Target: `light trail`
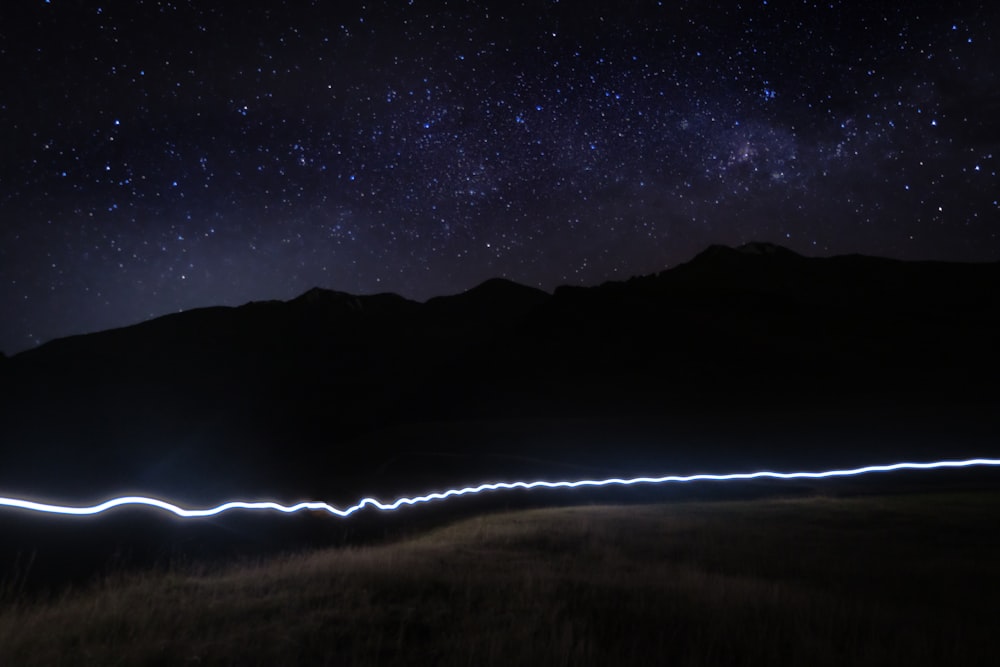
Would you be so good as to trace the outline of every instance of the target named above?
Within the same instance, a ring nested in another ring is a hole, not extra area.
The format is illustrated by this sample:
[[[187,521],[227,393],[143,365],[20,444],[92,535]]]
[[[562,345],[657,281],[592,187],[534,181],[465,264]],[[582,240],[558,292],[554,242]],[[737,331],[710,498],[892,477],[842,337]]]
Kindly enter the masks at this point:
[[[1000,466],[1000,459],[979,459],[957,460],[922,463],[906,462],[849,469],[817,472],[795,472],[787,473],[763,471],[749,473],[676,475],[658,477],[612,478],[602,480],[510,482],[490,483],[412,497],[402,497],[388,504],[368,497],[345,509],[340,509],[324,502],[303,502],[288,506],[273,502],[232,501],[208,509],[187,509],[156,498],[137,496],[118,497],[93,506],[77,507],[56,505],[14,498],[0,497],[0,506],[37,512],[72,516],[95,515],[123,506],[148,506],[169,512],[183,518],[209,517],[233,510],[266,510],[289,513],[306,510],[325,511],[343,519],[368,506],[381,511],[392,511],[403,507],[443,500],[451,497],[477,494],[488,491],[543,488],[548,489],[698,482],[703,481],[729,481],[763,479],[816,479],[853,476],[902,470],[921,470],[983,466]]]

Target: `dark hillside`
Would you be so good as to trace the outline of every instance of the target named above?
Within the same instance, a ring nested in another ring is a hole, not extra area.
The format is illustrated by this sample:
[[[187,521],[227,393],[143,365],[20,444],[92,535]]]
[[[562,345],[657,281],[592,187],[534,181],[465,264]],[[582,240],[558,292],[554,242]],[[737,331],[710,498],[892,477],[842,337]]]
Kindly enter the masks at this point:
[[[551,294],[503,280],[491,280],[462,294],[416,303],[391,294],[356,296],[316,288],[289,302],[254,302],[238,308],[207,308],[171,315],[122,329],[58,340],[7,360],[2,367],[1,486],[9,491],[99,494],[123,487],[159,492],[210,486],[212,498],[227,492],[328,495],[333,487],[349,495],[366,487],[365,475],[395,457],[440,449],[467,457],[521,454],[519,442],[492,443],[488,433],[461,444],[427,424],[518,421],[649,423],[653,442],[658,423],[700,422],[706,431],[733,423],[770,423],[769,434],[788,423],[808,432],[810,415],[840,411],[847,420],[881,419],[902,434],[911,417],[957,420],[979,435],[993,433],[1000,332],[1000,264],[909,263],[869,257],[808,258],[766,243],[735,248],[713,246],[684,265],[658,274],[590,288],[564,287]],[[470,469],[439,463],[442,483],[467,479]],[[796,451],[787,460],[808,462],[816,452]],[[379,481],[389,493],[397,482],[383,476]],[[613,461],[613,446],[597,459]]]

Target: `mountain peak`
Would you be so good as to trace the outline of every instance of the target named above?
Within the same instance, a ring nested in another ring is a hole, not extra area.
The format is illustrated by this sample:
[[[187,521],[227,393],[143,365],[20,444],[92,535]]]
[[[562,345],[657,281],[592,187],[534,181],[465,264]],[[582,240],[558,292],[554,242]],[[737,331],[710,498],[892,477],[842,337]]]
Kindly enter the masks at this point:
[[[293,303],[306,303],[310,304],[321,303],[338,302],[355,297],[347,293],[318,287],[313,287],[292,300]]]
[[[713,244],[693,258],[688,264],[703,265],[707,260],[713,264],[719,261],[733,261],[741,257],[801,258],[799,254],[783,246],[767,242],[755,241],[735,247],[719,244]]]
[[[480,319],[485,318],[490,320],[507,321],[521,317],[533,308],[546,301],[550,296],[547,292],[503,278],[491,278],[464,292],[449,296],[432,298],[425,303],[432,309],[439,312],[445,311],[464,316],[473,316]]]
[[[781,245],[765,242],[757,241],[746,243],[734,249],[742,254],[761,255],[801,256],[796,253]]]
[[[518,283],[505,278],[492,278],[480,283],[464,293],[487,294],[516,293],[527,294],[548,295],[540,289]]]

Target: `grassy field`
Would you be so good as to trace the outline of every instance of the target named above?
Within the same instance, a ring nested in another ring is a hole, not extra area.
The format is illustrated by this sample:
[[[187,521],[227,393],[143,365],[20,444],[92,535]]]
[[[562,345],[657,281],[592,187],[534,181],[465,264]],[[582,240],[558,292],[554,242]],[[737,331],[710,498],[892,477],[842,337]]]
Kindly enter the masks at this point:
[[[694,665],[996,665],[996,639],[1000,624],[1000,493],[934,495],[558,508],[489,515],[456,523],[398,543],[326,550],[204,572],[193,566],[119,577],[44,601],[8,595],[0,607],[0,665],[315,665],[500,665],[523,664],[568,665],[649,664]]]

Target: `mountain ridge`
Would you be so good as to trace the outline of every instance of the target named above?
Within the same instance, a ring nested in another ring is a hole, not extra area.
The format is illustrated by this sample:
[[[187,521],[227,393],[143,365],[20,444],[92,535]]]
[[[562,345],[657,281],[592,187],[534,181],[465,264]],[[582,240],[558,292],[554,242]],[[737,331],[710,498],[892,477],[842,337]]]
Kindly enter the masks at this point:
[[[456,302],[470,302],[519,293],[524,297],[530,294],[537,303],[545,298],[574,291],[612,289],[623,283],[639,284],[676,278],[684,280],[699,279],[706,272],[718,273],[728,271],[745,275],[750,262],[769,261],[793,262],[799,268],[803,263],[862,264],[872,266],[951,267],[967,273],[976,272],[986,273],[1000,266],[1000,262],[973,263],[921,260],[902,260],[862,254],[852,254],[817,257],[805,256],[778,244],[754,241],[734,247],[718,244],[711,245],[688,261],[669,269],[650,274],[633,276],[627,279],[608,281],[591,286],[559,285],[551,293],[504,278],[490,278],[466,290],[453,294],[432,297],[423,302],[415,301],[391,292],[356,294],[315,286],[288,300],[253,300],[237,306],[205,306],[159,316],[140,322],[95,332],[76,334],[51,340],[33,348],[3,357],[9,360],[44,349],[56,342],[116,332],[193,314],[268,307],[280,304],[291,304],[360,310],[366,304],[380,303],[383,307],[439,306]],[[759,282],[742,284],[743,289],[761,289]]]
[[[491,433],[479,433],[469,442],[452,434],[457,424],[572,423],[597,419],[625,424],[649,419],[681,424],[693,419],[744,423],[746,413],[763,423],[781,424],[840,405],[852,412],[919,415],[932,411],[974,411],[970,422],[994,429],[1000,367],[1000,265],[922,264],[858,257],[807,258],[776,246],[758,245],[740,249],[713,247],[674,269],[592,287],[560,286],[552,294],[503,279],[487,281],[459,294],[417,302],[392,294],[356,295],[315,288],[289,301],[258,301],[239,306],[196,309],[105,332],[61,339],[9,358],[0,365],[0,443],[18,443],[0,448],[0,487],[57,488],[87,492],[110,487],[172,488],[182,480],[212,480],[212,488],[298,490],[318,495],[337,479],[337,488],[370,493],[363,470],[377,470],[385,460],[410,451],[472,451],[489,461]],[[427,480],[459,475],[436,459]],[[525,447],[531,438],[521,435],[503,447]]]

